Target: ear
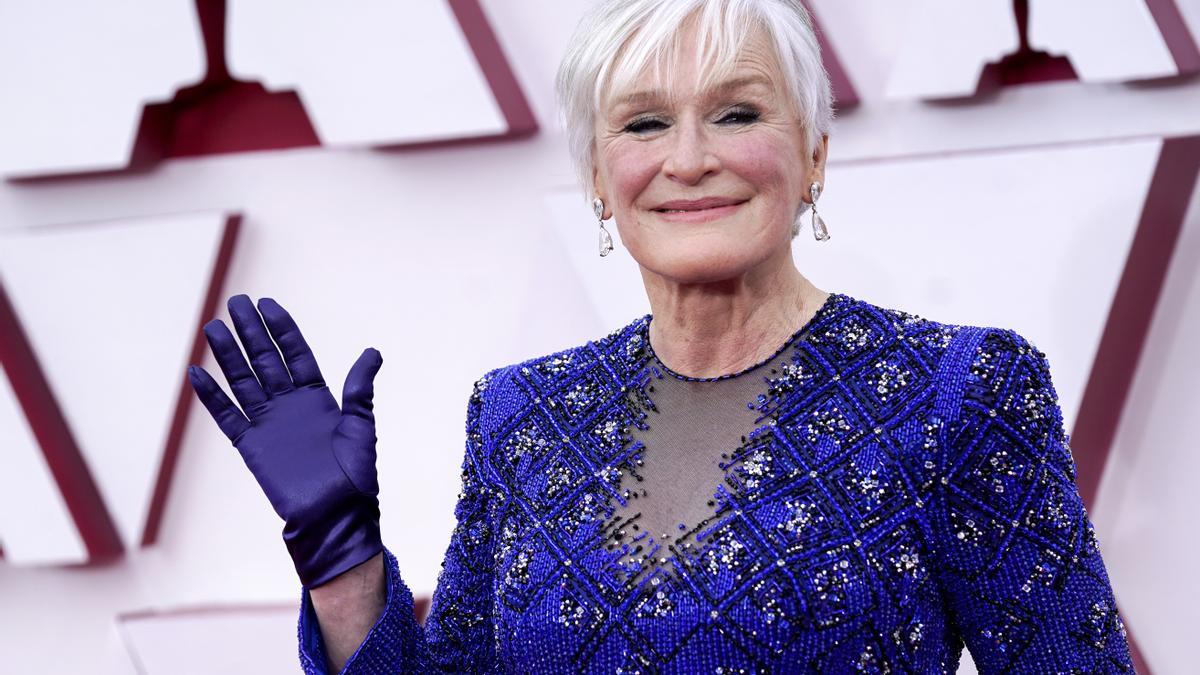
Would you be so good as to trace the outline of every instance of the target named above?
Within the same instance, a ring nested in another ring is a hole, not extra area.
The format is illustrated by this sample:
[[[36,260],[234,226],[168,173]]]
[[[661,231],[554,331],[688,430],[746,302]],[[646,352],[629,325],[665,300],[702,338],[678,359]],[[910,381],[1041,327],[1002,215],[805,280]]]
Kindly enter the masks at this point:
[[[808,192],[807,187],[814,182],[820,182],[824,188],[825,182],[825,169],[829,136],[826,134],[822,136],[821,140],[813,149],[810,157],[812,165],[807,177],[803,194],[807,196]],[[811,197],[804,200],[809,201]]]
[[[594,165],[592,175],[593,181],[593,196],[601,199],[605,202],[604,219],[607,220],[612,217],[612,212],[604,185],[598,169]]]

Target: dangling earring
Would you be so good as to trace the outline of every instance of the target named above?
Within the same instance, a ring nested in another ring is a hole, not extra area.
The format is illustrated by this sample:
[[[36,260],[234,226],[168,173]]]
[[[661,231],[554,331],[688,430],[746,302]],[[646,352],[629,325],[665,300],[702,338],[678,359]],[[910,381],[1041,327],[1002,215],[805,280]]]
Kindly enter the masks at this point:
[[[812,210],[813,214],[812,225],[813,233],[816,240],[823,241],[828,240],[830,236],[825,223],[817,212],[816,203],[821,193],[822,187],[822,183],[814,181],[810,186],[810,193],[812,200]]]
[[[592,201],[594,212],[598,220],[600,229],[599,236],[599,255],[602,257],[606,256],[613,250],[613,244],[611,236],[604,226],[603,217],[605,206],[603,200],[597,197]]]

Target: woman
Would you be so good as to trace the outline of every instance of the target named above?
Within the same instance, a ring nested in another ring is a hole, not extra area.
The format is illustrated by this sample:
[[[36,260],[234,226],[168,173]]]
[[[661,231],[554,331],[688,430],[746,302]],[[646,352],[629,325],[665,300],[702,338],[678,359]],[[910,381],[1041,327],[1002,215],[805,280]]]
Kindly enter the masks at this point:
[[[796,269],[790,248],[802,215],[821,195],[831,114],[829,85],[808,16],[796,0],[609,0],[584,20],[560,71],[559,84],[571,147],[601,223],[601,256],[608,252],[603,220],[613,218],[642,275],[652,312],[599,340],[489,372],[477,382],[469,401],[457,520],[425,626],[413,619],[413,600],[379,534],[372,382],[382,357],[370,348],[353,364],[339,410],[295,324],[277,302],[234,296],[228,308],[251,365],[220,320],[204,329],[244,415],[200,368],[188,369],[197,393],[238,449],[286,524],[283,535],[302,581],[301,658],[306,671],[632,672],[953,672],[965,642],[982,672],[1132,671],[1123,628],[1093,530],[1074,483],[1074,466],[1045,355],[1015,331],[940,323],[816,287]],[[813,210],[816,239],[828,237]]]

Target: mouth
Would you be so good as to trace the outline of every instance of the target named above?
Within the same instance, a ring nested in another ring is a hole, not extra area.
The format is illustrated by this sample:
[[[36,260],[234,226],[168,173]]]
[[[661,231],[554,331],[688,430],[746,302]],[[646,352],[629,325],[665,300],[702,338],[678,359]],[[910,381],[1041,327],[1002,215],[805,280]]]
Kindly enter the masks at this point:
[[[651,210],[668,220],[694,222],[705,221],[721,217],[737,210],[743,204],[749,199],[735,199],[723,198],[707,198],[696,200],[681,200],[666,202]]]

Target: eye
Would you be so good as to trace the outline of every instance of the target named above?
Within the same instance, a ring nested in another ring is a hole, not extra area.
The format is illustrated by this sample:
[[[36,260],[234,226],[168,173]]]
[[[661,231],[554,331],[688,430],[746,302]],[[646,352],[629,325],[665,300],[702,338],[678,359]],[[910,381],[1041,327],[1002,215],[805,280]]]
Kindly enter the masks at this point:
[[[752,123],[758,120],[761,117],[758,111],[748,107],[739,107],[729,111],[717,121],[721,124],[729,124],[740,125]]]
[[[624,126],[624,131],[637,134],[661,130],[667,127],[666,123],[659,119],[651,117],[634,119]]]

